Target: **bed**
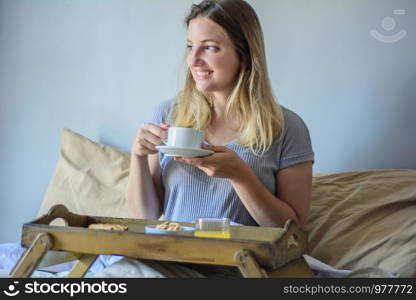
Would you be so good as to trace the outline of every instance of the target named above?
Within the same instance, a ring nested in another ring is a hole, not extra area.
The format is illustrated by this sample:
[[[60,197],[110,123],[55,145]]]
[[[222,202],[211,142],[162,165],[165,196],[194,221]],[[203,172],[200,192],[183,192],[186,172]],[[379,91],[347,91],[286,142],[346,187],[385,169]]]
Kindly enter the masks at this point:
[[[326,174],[315,174],[313,178],[313,193],[308,228],[309,250],[305,258],[318,277],[416,277],[416,170],[404,169],[379,169]],[[38,212],[38,216],[45,214],[54,205],[63,204],[72,212],[88,215],[131,218],[124,195],[128,177],[130,153],[110,146],[98,143],[68,129],[62,129],[60,155],[41,206]],[[6,276],[23,252],[19,240],[0,245],[0,276]],[[86,276],[91,277],[111,266],[122,261],[120,256],[100,256]],[[59,277],[64,275],[72,263],[37,270],[32,276],[36,277]],[[161,277],[146,271],[145,277]]]

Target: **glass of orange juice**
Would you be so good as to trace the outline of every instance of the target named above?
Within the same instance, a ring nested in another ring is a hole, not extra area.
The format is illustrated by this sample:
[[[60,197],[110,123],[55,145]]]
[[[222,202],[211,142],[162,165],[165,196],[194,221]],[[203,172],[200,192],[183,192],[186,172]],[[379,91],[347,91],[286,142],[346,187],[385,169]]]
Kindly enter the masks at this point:
[[[196,222],[194,235],[198,237],[217,238],[231,238],[230,229],[230,219],[226,218],[197,218]]]

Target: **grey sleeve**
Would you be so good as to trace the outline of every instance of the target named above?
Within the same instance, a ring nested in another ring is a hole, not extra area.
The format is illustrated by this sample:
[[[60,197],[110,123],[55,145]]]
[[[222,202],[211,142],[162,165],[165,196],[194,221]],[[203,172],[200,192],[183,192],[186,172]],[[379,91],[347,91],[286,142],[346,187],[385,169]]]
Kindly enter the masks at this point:
[[[279,169],[287,168],[293,165],[299,164],[304,162],[311,161],[314,163],[314,152],[313,152],[311,140],[308,128],[302,119],[295,113],[285,108],[283,108],[285,119],[285,133],[282,142],[282,146],[280,156],[280,164]]]
[[[144,122],[147,123],[152,123],[156,125],[158,125],[161,123],[167,123],[167,118],[169,110],[169,108],[172,104],[172,100],[166,100],[168,101],[164,101],[156,106],[156,108],[150,118],[149,118]]]

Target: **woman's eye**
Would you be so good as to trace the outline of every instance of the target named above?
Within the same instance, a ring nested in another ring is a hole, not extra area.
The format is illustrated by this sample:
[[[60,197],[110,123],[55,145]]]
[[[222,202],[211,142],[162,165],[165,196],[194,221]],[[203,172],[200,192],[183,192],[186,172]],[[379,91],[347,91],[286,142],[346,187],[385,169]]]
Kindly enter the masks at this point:
[[[218,47],[214,46],[206,46],[202,49],[207,50],[218,51],[219,49]],[[193,47],[192,45],[187,45],[186,47],[188,51],[192,51]]]
[[[219,48],[215,46],[206,46],[205,49],[208,50],[212,50],[216,51],[220,49]]]

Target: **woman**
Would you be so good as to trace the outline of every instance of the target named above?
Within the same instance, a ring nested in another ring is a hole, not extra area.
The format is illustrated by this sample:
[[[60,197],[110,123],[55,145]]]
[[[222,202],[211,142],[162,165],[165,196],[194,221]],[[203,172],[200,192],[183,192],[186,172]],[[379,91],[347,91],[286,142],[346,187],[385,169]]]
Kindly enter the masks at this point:
[[[186,19],[187,31],[187,77],[183,88],[176,99],[162,103],[156,111],[152,121],[139,129],[132,147],[130,176],[126,196],[134,216],[138,218],[157,219],[163,214],[166,220],[186,221],[191,222],[200,217],[227,217],[240,224],[255,226],[281,227],[291,218],[304,228],[307,223],[311,192],[313,153],[308,130],[303,121],[296,114],[277,104],[273,95],[268,77],[263,36],[258,18],[251,6],[242,0],[206,0],[197,5],[193,5],[190,14]],[[205,130],[206,148],[215,152],[211,156],[196,158],[174,158],[166,156],[156,150],[170,125]]]

